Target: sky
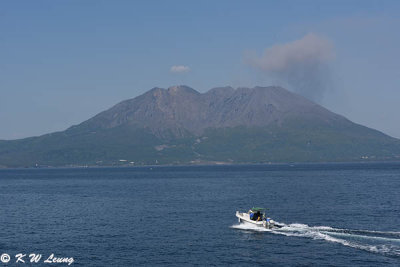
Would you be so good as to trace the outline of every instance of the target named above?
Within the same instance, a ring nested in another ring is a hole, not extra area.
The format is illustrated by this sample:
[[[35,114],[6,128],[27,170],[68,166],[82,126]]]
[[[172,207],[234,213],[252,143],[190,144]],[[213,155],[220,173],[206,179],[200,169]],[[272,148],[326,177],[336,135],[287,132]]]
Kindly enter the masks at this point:
[[[0,139],[16,139],[58,131],[80,123],[123,100],[135,97],[155,87],[167,88],[174,85],[185,84],[201,92],[220,86],[244,87],[280,85],[305,96],[331,110],[355,122],[381,131],[400,139],[400,17],[400,1],[339,1],[179,1],[93,1],[40,1],[0,1]]]

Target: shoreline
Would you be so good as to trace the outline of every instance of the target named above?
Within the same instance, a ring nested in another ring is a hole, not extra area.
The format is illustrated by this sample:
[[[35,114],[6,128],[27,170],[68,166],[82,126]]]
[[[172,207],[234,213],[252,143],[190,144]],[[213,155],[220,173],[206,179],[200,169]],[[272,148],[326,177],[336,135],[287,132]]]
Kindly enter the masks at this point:
[[[5,170],[21,170],[54,169],[110,169],[108,168],[116,169],[120,168],[131,169],[156,168],[177,168],[208,167],[222,168],[227,167],[273,167],[278,167],[282,166],[291,167],[324,166],[345,166],[356,165],[360,166],[365,165],[387,165],[391,164],[400,166],[400,160],[398,161],[337,161],[315,162],[282,162],[260,163],[241,163],[219,162],[215,163],[193,164],[164,164],[134,165],[79,165],[59,166],[15,167],[8,167],[0,166],[0,171]]]

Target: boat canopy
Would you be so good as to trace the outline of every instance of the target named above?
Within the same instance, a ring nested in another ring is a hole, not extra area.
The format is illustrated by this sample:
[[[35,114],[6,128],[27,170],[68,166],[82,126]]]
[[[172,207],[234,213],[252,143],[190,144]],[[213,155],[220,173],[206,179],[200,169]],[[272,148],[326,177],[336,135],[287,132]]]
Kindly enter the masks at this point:
[[[258,207],[255,207],[251,208],[252,211],[257,212],[259,211],[260,212],[265,212],[266,209],[264,208]]]

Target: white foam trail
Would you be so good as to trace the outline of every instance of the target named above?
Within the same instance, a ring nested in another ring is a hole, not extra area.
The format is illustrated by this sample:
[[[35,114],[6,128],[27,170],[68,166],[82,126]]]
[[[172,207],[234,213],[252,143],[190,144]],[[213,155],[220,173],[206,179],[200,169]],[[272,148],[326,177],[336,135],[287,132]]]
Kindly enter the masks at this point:
[[[282,228],[272,229],[267,229],[247,223],[242,223],[240,224],[231,226],[232,228],[244,230],[263,232],[267,232],[286,236],[310,238],[316,240],[323,240],[366,251],[393,256],[400,256],[400,246],[397,244],[400,243],[400,237],[392,236],[400,233],[400,232],[388,232],[364,230],[355,230],[334,228],[327,226],[316,226],[312,227],[305,224],[296,223],[290,224],[277,223],[283,226]],[[391,237],[380,236],[378,235],[386,235]],[[374,244],[374,242],[380,242],[380,244]],[[359,240],[367,241],[365,242],[360,242]]]
[[[356,234],[345,233],[337,232],[329,232],[329,235],[334,235],[338,236],[358,238],[365,239],[372,239],[384,241],[389,241],[396,242],[400,243],[400,239],[398,238],[392,238],[376,236],[371,236]]]

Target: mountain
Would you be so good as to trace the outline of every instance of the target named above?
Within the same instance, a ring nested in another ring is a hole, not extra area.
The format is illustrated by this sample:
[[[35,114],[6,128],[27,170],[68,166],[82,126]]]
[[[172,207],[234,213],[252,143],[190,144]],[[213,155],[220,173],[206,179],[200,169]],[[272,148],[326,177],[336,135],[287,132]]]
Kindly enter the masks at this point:
[[[235,91],[232,87],[215,88],[204,94],[199,93],[191,88],[184,86],[175,86],[167,89],[155,88],[143,95],[123,102],[85,122],[78,127],[84,126],[90,129],[108,129],[123,125],[134,125],[140,128],[147,128],[155,135],[162,138],[172,135],[176,137],[183,137],[190,134],[201,135],[207,128],[221,128],[243,126],[267,126],[274,123],[279,125],[289,120],[304,119],[330,122],[334,123],[345,119],[300,96],[279,87],[270,87],[266,88],[256,87],[252,89],[246,88],[239,88]]]
[[[188,86],[175,86],[167,89],[155,88],[135,98],[124,101],[80,124],[61,132],[18,140],[0,141],[0,167],[41,166],[102,165],[119,165],[221,163],[311,162],[326,161],[393,160],[400,160],[400,140],[388,136],[380,132],[357,124],[281,87],[232,88],[228,87],[214,88],[205,93],[200,93]]]

